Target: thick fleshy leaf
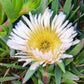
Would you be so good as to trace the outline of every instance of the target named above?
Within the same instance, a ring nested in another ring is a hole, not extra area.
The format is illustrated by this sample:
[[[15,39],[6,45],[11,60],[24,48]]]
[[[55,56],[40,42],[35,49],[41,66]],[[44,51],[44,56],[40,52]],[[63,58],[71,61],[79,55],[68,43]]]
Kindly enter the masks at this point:
[[[68,54],[70,54],[74,56],[77,55],[77,54],[79,51],[81,47],[82,43],[81,42],[75,46]]]
[[[60,84],[61,82],[61,70],[58,65],[55,65],[55,76],[56,84]]]
[[[35,84],[39,84],[38,83],[37,79],[33,74],[31,78]]]
[[[27,67],[23,67],[19,65],[15,65],[15,63],[11,64],[0,63],[0,66],[5,66],[3,67],[11,68],[22,69],[27,69]]]
[[[11,0],[0,0],[1,3],[6,13],[8,18],[10,21],[11,22],[15,21],[17,17],[16,13],[11,3]]]
[[[37,8],[40,4],[41,0],[25,0],[25,3],[24,3],[21,11],[20,14],[24,14],[27,13],[28,15],[28,12],[34,10],[32,9]],[[42,1],[43,1],[44,0],[42,0]],[[35,10],[36,10],[37,9],[35,9]]]
[[[55,11],[54,12],[54,14],[57,14],[58,12],[59,1],[57,0],[53,0],[52,3],[51,10]]]
[[[84,49],[77,57],[75,61],[77,64],[81,64],[84,63]]]
[[[54,0],[49,0],[48,3],[49,4]]]
[[[65,74],[65,67],[63,62],[59,63],[57,63],[58,65]]]
[[[40,6],[36,9],[31,12],[34,14],[37,13],[35,14],[43,13],[48,4],[48,0],[41,0]]]
[[[66,65],[70,64],[73,60],[73,58],[68,58],[70,59],[65,59],[64,64],[65,62],[65,66]]]
[[[62,77],[63,75],[63,78],[74,80],[79,80],[79,77],[68,71],[65,72],[67,73],[63,73]]]
[[[63,10],[63,12],[67,15],[68,15],[70,11],[71,3],[72,0],[66,0]]]
[[[3,82],[11,80],[19,79],[21,77],[2,77],[4,78],[0,78],[0,82]]]
[[[12,0],[12,3],[14,8],[17,14],[18,13],[21,11],[21,10],[24,3],[24,0]]]
[[[76,68],[75,64],[71,63],[70,67],[72,72],[76,74],[77,75],[81,75],[81,72]]]
[[[38,84],[45,84],[42,82],[43,81],[39,79],[38,82]]]
[[[76,82],[70,79],[64,78],[61,80],[65,83],[63,84],[78,84]]]
[[[13,84],[23,84],[19,81],[12,81]]]
[[[4,14],[3,10],[1,6],[1,3],[0,6],[0,23],[1,25],[4,19]]]
[[[53,71],[54,67],[54,65],[50,65],[48,71],[49,72]]]
[[[23,83],[26,83],[34,73],[36,70],[32,70],[28,69],[23,81]]]

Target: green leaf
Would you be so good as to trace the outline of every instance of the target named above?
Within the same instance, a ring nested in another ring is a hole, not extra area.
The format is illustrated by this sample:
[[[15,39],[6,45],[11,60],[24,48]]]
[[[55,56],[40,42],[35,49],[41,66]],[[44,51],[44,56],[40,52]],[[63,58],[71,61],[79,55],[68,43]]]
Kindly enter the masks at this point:
[[[69,20],[73,17],[78,10],[79,9],[79,5],[74,11],[69,18]]]
[[[63,10],[63,12],[67,15],[68,15],[70,11],[71,3],[72,0],[66,0]]]
[[[70,54],[74,56],[77,55],[77,54],[79,51],[81,47],[82,43],[81,42],[75,46],[68,54]]]
[[[38,84],[44,84],[40,78],[38,81]]]
[[[35,84],[38,84],[38,82],[35,76],[32,76],[31,78]]]
[[[73,24],[77,22],[78,20],[84,16],[84,13],[80,15],[73,23]]]
[[[64,78],[61,80],[65,83],[63,84],[78,84],[76,82],[70,79]]]
[[[25,2],[23,5],[21,12],[20,12],[20,16],[21,14],[25,14],[25,13],[28,14],[28,12],[34,10],[34,8],[37,8],[39,5],[41,1],[41,0],[25,0]],[[43,0],[42,0],[43,1]],[[35,10],[36,10],[36,9]]]
[[[81,13],[84,13],[84,1],[82,0],[81,0],[79,4],[80,5],[80,9]]]
[[[16,4],[16,0],[12,0],[12,4],[15,9]]]
[[[1,6],[1,3],[0,5],[0,24],[2,24],[4,19],[4,14],[3,10]]]
[[[77,64],[81,64],[84,63],[84,49],[77,57],[75,61]]]
[[[23,83],[26,83],[31,77],[35,72],[37,70],[32,70],[28,69],[23,81]]]
[[[17,16],[15,11],[12,5],[10,0],[0,0],[1,3],[7,15],[10,22],[14,22],[16,20]]]
[[[77,6],[77,0],[74,0],[74,8],[78,7]]]
[[[54,11],[54,15],[58,13],[58,7],[59,3],[58,0],[53,0],[52,2],[51,11],[52,9]]]
[[[20,12],[24,3],[24,0],[12,0],[12,3],[14,7],[17,14]]]
[[[52,72],[54,68],[54,65],[50,65],[48,71],[48,72]]]
[[[6,39],[4,38],[5,36],[4,37],[0,36],[0,39],[5,43],[4,46],[6,43]],[[3,45],[3,44],[2,43],[2,45]]]
[[[70,64],[73,60],[73,58],[68,58],[70,59],[65,59],[64,64],[65,62],[65,66],[66,65]]]
[[[55,76],[56,84],[60,84],[61,82],[61,70],[58,65],[55,65]]]
[[[81,74],[73,63],[72,65],[71,63],[70,67],[72,72],[76,74],[77,75],[81,75]]]
[[[7,35],[8,31],[8,30],[7,26],[3,25],[0,25],[3,29],[0,33],[0,36],[4,36]],[[2,33],[4,34],[1,34]]]
[[[46,8],[48,4],[48,0],[41,0],[40,6],[36,9],[32,10],[32,13],[35,14],[43,13]]]
[[[0,66],[4,66],[8,68],[9,68],[12,67],[10,68],[22,69],[27,69],[27,67],[23,67],[19,65],[11,64],[0,63]]]
[[[58,65],[65,74],[65,67],[63,62],[59,63],[57,63]]]
[[[23,84],[19,81],[12,81],[13,84]]]
[[[21,77],[2,77],[4,78],[0,78],[0,82],[3,82],[11,80],[19,79]]]
[[[48,3],[49,4],[54,0],[49,0]]]
[[[65,78],[73,80],[79,80],[79,77],[68,71],[65,72],[67,73],[63,73],[62,77],[63,75],[63,78]]]

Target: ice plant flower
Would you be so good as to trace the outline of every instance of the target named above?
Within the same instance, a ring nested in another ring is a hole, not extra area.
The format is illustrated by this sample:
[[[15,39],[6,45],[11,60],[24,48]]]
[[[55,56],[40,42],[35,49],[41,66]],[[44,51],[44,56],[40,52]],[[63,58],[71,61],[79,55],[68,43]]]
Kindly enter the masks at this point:
[[[46,8],[42,16],[40,13],[37,18],[37,14],[34,16],[30,13],[29,12],[30,20],[28,19],[26,18],[28,17],[22,16],[24,20],[27,24],[26,26],[22,20],[19,21],[15,27],[14,29],[13,27],[13,31],[9,37],[10,38],[7,43],[9,47],[13,49],[20,50],[20,53],[16,53],[15,57],[17,57],[20,59],[17,61],[24,61],[26,62],[22,65],[25,66],[31,62],[34,61],[34,62],[30,67],[31,70],[35,69],[36,67],[40,65],[45,66],[47,64],[55,64],[56,62],[60,62],[65,58],[69,58],[73,57],[72,55],[64,54],[64,52],[72,46],[78,43],[79,41],[78,39],[74,40],[73,41],[74,37],[78,34],[77,33],[73,26],[72,27],[72,23],[69,23],[69,20],[66,20],[64,23],[64,20],[66,16],[63,12],[60,12],[57,16],[56,14],[52,21],[50,25],[50,20],[53,13],[50,9]]]

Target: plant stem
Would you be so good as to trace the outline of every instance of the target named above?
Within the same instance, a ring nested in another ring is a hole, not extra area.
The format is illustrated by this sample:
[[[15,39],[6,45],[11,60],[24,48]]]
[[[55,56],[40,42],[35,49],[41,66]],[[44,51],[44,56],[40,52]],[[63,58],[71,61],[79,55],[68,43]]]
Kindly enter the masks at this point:
[[[47,65],[46,69],[42,78],[43,83],[46,84],[48,83],[48,70],[49,66]]]

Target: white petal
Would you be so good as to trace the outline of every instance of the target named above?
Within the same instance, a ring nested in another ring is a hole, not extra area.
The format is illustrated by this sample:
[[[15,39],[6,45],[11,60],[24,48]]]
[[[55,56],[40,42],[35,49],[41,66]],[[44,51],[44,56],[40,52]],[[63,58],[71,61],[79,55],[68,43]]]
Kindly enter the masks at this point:
[[[37,62],[35,63],[30,66],[30,70],[35,70],[40,64],[40,62]]]
[[[77,44],[81,41],[77,39],[78,40],[73,41],[73,44],[71,45],[73,45]]]
[[[47,8],[44,13],[42,17],[43,17],[44,26],[45,28],[49,26],[50,26],[50,19],[52,15],[53,12],[52,12]]]
[[[13,49],[26,51],[27,49],[28,48],[22,45],[17,44],[13,42],[10,40],[8,40],[7,45],[11,48]]]
[[[44,68],[46,65],[46,63],[44,63],[43,66]]]
[[[62,59],[67,58],[72,58],[74,56],[66,54],[62,54],[61,58],[64,58]]]
[[[23,18],[26,22],[29,27],[29,28],[33,30],[33,26],[31,22],[30,23],[29,19],[26,18],[28,17],[22,16]]]
[[[30,63],[31,62],[33,61],[31,59],[27,59],[25,63],[23,64],[23,68],[24,67]]]

